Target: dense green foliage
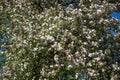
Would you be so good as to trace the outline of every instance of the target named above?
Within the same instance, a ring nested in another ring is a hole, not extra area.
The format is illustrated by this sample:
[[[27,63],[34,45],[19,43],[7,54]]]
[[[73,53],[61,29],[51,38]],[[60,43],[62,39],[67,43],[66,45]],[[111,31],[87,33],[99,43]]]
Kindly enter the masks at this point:
[[[106,1],[103,1],[99,6],[99,0],[80,0],[77,8],[73,9],[71,4],[64,10],[62,3],[61,3],[56,6],[52,5],[53,3],[48,0],[40,0],[41,6],[47,5],[47,7],[43,7],[43,11],[39,9],[40,6],[33,4],[35,0],[9,0],[11,1],[4,0],[0,0],[0,15],[1,13],[0,20],[1,20],[0,25],[0,30],[6,34],[4,40],[0,46],[6,50],[1,52],[0,53],[4,54],[5,60],[2,64],[3,68],[3,72],[1,76],[0,75],[1,79],[10,80],[57,80],[61,78],[65,78],[65,80],[81,80],[82,77],[86,77],[89,80],[119,80],[120,76],[119,72],[120,70],[119,54],[120,50],[120,32],[117,32],[116,35],[112,35],[109,31],[110,27],[118,31],[118,26],[119,20],[115,18],[110,19],[108,15],[110,13],[116,8],[116,4],[110,4]],[[8,43],[7,38],[11,39]]]

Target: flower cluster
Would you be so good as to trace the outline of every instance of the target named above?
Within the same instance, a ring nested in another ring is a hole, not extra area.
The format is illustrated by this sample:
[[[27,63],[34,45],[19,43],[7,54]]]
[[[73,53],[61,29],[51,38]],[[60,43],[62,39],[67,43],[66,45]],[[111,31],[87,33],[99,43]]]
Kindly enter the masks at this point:
[[[101,5],[95,2],[97,1],[95,0],[92,1],[94,2],[87,5],[83,2],[79,3],[79,8],[75,9],[73,8],[71,4],[68,6],[66,10],[63,9],[61,5],[47,9],[46,9],[42,12],[38,14],[34,9],[31,2],[25,2],[28,0],[15,0],[14,2],[13,0],[13,5],[9,4],[4,6],[7,6],[4,11],[1,6],[0,10],[5,13],[7,13],[2,17],[8,16],[9,24],[9,28],[6,29],[6,32],[9,33],[8,35],[11,40],[9,44],[7,42],[3,44],[6,51],[6,61],[3,67],[3,77],[6,76],[10,79],[15,80],[19,79],[22,80],[31,80],[29,79],[38,80],[46,80],[44,79],[56,80],[62,77],[67,77],[68,80],[70,80],[74,78],[78,79],[80,76],[85,75],[86,78],[97,79],[111,79],[111,74],[114,78],[114,75],[118,77],[119,75],[118,73],[120,69],[119,68],[119,61],[113,57],[118,54],[117,50],[120,50],[119,47],[120,35],[119,31],[114,37],[109,31],[109,29],[112,28],[116,30],[118,30],[117,25],[119,22],[116,18],[110,19],[112,20],[109,19],[107,14],[111,12],[114,9],[115,5],[111,4],[108,5],[107,2],[103,2]],[[117,53],[116,55],[113,54]],[[118,56],[116,57],[119,58]]]

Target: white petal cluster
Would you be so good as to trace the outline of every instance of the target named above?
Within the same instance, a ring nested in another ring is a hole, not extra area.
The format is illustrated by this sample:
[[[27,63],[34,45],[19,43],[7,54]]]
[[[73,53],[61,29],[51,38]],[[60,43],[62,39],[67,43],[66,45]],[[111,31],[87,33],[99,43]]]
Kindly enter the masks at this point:
[[[74,77],[77,79],[84,74],[92,80],[104,80],[106,76],[112,76],[116,75],[117,71],[120,70],[118,62],[119,57],[117,52],[119,52],[119,48],[120,34],[117,25],[119,22],[119,20],[115,18],[109,19],[108,13],[109,13],[114,9],[115,5],[110,4],[108,5],[105,0],[102,4],[98,4],[98,0],[81,0],[78,6],[79,8],[74,9],[71,3],[65,10],[60,4],[57,6],[49,7],[49,9],[45,9],[38,14],[38,12],[32,2],[29,2],[35,0],[11,0],[15,3],[12,6],[11,3],[5,3],[5,7],[3,7],[0,1],[0,14],[1,14],[0,18],[1,22],[0,27],[0,31],[7,32],[7,36],[3,36],[0,32],[0,37],[4,37],[4,41],[0,44],[6,51],[0,51],[0,55],[5,54],[6,61],[3,66],[3,75],[6,76],[6,75],[12,80],[18,80],[16,79],[25,80],[30,80],[32,76],[33,80],[39,75],[40,80],[57,80],[70,72],[70,76],[68,80],[73,80],[70,78]],[[117,33],[114,37],[109,31],[110,27],[111,28],[115,29]],[[3,26],[7,23],[9,23],[9,28]],[[10,43],[6,41],[8,37],[11,39]],[[53,0],[49,2],[54,2]],[[103,74],[105,77],[102,77]]]

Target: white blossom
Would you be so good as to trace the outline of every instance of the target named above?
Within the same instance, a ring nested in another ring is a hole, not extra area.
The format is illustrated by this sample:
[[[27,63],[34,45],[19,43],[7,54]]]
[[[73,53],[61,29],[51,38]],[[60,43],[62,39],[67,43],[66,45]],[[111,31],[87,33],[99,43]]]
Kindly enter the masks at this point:
[[[39,49],[35,47],[33,50],[33,51],[37,51]]]
[[[72,68],[73,67],[70,63],[68,66],[68,70]]]
[[[98,9],[97,12],[97,14],[101,14],[102,12],[102,10]]]
[[[63,49],[60,43],[58,43],[57,51],[58,50],[59,51]]]
[[[76,73],[75,76],[76,79],[78,79],[79,75],[79,73]]]
[[[54,41],[54,37],[49,35],[47,35],[46,38],[48,40]]]
[[[57,64],[59,59],[57,54],[53,56],[55,57],[54,58],[55,62],[57,62]]]

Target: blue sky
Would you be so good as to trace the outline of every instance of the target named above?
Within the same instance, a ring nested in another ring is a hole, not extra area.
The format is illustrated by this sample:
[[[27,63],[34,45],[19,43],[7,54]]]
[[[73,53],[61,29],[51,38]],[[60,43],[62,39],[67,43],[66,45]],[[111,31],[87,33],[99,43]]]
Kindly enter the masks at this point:
[[[4,39],[0,38],[0,42],[4,41],[2,40]]]
[[[112,17],[114,17],[120,20],[120,12],[113,12],[109,15]],[[116,34],[116,32],[112,30],[109,31],[114,35]],[[117,25],[120,27],[120,24]]]
[[[110,15],[110,16],[115,17],[117,17],[120,21],[120,12],[112,12]]]

